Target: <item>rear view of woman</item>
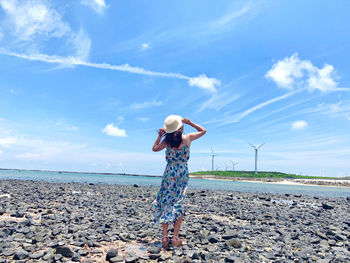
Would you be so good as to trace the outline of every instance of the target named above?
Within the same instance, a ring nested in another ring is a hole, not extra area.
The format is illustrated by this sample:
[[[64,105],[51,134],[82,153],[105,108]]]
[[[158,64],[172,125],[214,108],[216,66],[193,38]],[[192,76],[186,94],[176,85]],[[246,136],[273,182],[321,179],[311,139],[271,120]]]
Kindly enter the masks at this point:
[[[172,246],[182,246],[182,241],[179,237],[179,233],[184,212],[183,201],[185,197],[189,176],[187,162],[190,155],[190,148],[191,142],[199,138],[205,134],[206,130],[199,125],[192,122],[187,118],[182,119],[179,115],[170,115],[165,119],[164,128],[159,128],[158,136],[153,146],[152,150],[156,152],[167,148],[165,153],[167,164],[162,179],[161,187],[154,202],[154,223],[158,222],[162,224],[163,232],[162,244],[164,248],[167,248],[169,244],[168,231],[168,223],[174,223],[174,231],[172,239]],[[184,135],[183,132],[184,129],[183,124],[191,126],[198,131]],[[163,135],[165,135],[163,141],[162,139]]]

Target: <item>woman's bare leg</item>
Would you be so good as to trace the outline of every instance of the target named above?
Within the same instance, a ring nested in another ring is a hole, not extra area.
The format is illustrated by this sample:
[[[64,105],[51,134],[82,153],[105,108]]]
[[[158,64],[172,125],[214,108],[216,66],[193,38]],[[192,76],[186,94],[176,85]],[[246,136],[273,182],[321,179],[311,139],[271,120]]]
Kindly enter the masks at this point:
[[[180,230],[183,217],[183,215],[181,215],[178,220],[174,223],[174,235],[172,239],[172,242],[173,246],[181,246],[182,244],[182,242],[180,238],[179,237],[179,232]]]
[[[167,232],[168,234],[168,224],[164,223],[162,225],[163,231],[163,235],[162,233],[163,238],[168,236]]]

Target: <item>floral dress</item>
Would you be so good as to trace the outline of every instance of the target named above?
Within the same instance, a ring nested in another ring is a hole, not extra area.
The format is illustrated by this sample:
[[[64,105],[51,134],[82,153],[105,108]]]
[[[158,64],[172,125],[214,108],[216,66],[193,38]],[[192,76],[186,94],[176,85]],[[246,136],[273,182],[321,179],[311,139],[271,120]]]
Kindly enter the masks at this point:
[[[181,149],[175,149],[167,148],[165,156],[166,156],[167,165],[163,174],[161,186],[156,198],[153,202],[154,210],[154,223],[165,223],[176,222],[181,215],[184,214],[183,200],[184,200],[189,178],[187,161],[188,161],[190,154],[189,147],[186,139],[186,145]]]

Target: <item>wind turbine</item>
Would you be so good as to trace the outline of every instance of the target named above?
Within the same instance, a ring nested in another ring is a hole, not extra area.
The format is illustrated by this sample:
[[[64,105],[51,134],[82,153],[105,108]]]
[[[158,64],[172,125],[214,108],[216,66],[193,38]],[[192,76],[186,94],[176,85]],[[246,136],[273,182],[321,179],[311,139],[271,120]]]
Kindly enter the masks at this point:
[[[214,158],[216,155],[212,148],[211,147],[212,155],[212,173],[214,170]]]
[[[265,143],[264,143],[259,146],[255,146],[251,144],[250,143],[251,147],[253,147],[255,151],[255,176],[257,173],[257,166],[258,152],[259,148],[263,146]]]
[[[232,164],[232,171],[236,170],[235,169],[235,165],[239,163],[235,162],[234,163],[231,159],[230,161]]]
[[[225,162],[224,164],[226,169],[227,172],[228,170],[228,166]]]

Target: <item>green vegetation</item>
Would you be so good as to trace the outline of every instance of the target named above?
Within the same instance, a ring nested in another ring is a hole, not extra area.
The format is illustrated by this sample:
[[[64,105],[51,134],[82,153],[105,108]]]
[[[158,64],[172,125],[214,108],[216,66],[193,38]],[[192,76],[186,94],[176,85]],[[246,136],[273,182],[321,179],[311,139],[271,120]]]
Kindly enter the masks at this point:
[[[264,171],[258,172],[255,176],[254,171],[213,171],[215,172],[207,171],[202,171],[200,172],[194,172],[190,174],[195,175],[210,175],[224,177],[257,178],[266,178],[287,179],[350,179],[350,177],[332,177],[312,176],[306,176],[293,174],[289,174],[278,172],[268,172]]]

